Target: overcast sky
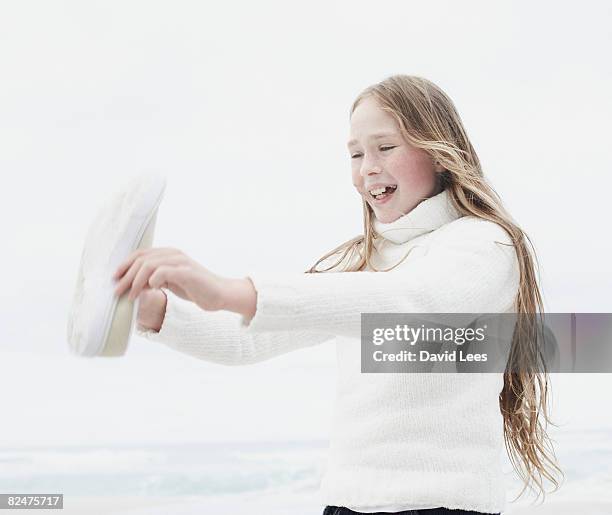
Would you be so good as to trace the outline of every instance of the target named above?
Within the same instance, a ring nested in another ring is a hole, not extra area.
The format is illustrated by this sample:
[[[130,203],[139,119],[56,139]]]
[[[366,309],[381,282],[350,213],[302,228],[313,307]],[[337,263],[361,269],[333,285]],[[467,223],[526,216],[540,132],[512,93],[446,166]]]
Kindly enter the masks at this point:
[[[167,175],[167,191],[157,219],[155,246],[176,246],[216,273],[238,277],[257,270],[301,273],[326,251],[361,232],[361,202],[351,183],[347,138],[349,107],[360,90],[396,72],[423,76],[440,85],[454,101],[490,180],[514,217],[536,244],[547,311],[553,312],[611,312],[610,171],[611,68],[610,64],[612,9],[610,2],[495,1],[363,2],[335,2],[42,2],[0,2],[0,167],[2,174],[3,293],[0,299],[0,401],[13,419],[1,425],[0,442],[6,445],[59,443],[327,437],[335,383],[335,351],[332,344],[300,351],[254,366],[233,369],[196,360],[135,337],[125,358],[84,360],[68,355],[66,325],[82,247],[89,224],[107,195],[136,173],[153,167]],[[603,414],[585,411],[584,399],[607,403],[610,382],[606,377],[566,376],[559,383],[561,410],[571,424],[612,424]]]

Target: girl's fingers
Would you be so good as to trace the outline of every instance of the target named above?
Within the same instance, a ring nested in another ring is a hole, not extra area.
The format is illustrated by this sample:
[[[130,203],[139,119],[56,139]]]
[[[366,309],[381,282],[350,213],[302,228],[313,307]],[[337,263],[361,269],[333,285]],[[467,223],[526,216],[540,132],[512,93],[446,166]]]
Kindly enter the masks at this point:
[[[149,283],[152,288],[160,288],[164,286],[169,288],[170,282],[174,287],[174,281],[170,278],[174,275],[173,272],[175,267],[167,264],[163,264],[155,269],[151,275],[149,279]]]
[[[143,262],[135,276],[134,280],[132,281],[131,290],[128,298],[131,300],[135,299],[139,295],[141,291],[149,285],[150,278],[154,272],[160,268],[164,268],[167,266],[171,267],[179,262],[177,257],[160,256],[156,259],[150,258]]]
[[[165,255],[172,254],[176,253],[176,250],[172,248],[150,248],[146,249],[138,249],[132,252],[128,257],[116,270],[112,277],[112,279],[116,280],[120,279],[123,274],[131,267],[135,260],[142,256],[146,254],[151,255]]]
[[[119,297],[128,289],[131,287],[134,278],[138,272],[143,262],[136,260],[130,267],[127,271],[119,281],[115,289],[115,294]]]
[[[150,261],[148,261],[140,266],[131,284],[130,290],[128,296],[128,300],[134,300],[139,294],[146,284],[150,275],[155,268]]]
[[[151,249],[137,249],[136,251],[132,252],[124,262],[118,267],[116,271],[112,277],[113,279],[117,279],[123,275],[125,271],[129,269],[134,261],[141,255]]]

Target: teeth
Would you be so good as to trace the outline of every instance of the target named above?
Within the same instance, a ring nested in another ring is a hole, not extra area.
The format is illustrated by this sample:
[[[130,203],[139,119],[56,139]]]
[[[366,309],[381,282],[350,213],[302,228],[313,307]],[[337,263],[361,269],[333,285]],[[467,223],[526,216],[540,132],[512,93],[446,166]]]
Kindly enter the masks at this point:
[[[374,189],[368,191],[374,196],[380,195],[386,191],[387,187],[382,187]],[[393,192],[396,188],[396,186],[390,186],[388,187],[392,189]]]

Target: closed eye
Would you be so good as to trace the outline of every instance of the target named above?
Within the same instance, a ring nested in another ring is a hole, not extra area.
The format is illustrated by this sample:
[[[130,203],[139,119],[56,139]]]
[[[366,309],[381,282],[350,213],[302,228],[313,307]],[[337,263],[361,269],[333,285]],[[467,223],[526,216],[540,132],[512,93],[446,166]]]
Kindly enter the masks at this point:
[[[395,146],[383,146],[385,147],[380,147],[380,150],[383,151],[387,151],[391,149],[395,148]],[[355,154],[350,157],[353,159],[355,159],[361,156],[361,154]]]

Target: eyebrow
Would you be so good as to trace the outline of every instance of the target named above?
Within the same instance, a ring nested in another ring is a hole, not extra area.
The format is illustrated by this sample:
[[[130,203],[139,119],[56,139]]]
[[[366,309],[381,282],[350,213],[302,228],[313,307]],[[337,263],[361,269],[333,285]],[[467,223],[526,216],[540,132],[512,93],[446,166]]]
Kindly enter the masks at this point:
[[[388,133],[380,133],[372,135],[370,139],[374,140],[376,139],[380,139],[386,137],[393,136],[397,136],[397,134],[395,133],[390,133],[386,132]],[[353,139],[349,141],[348,140],[347,147],[349,147],[353,145],[353,144],[357,143],[357,139]]]

